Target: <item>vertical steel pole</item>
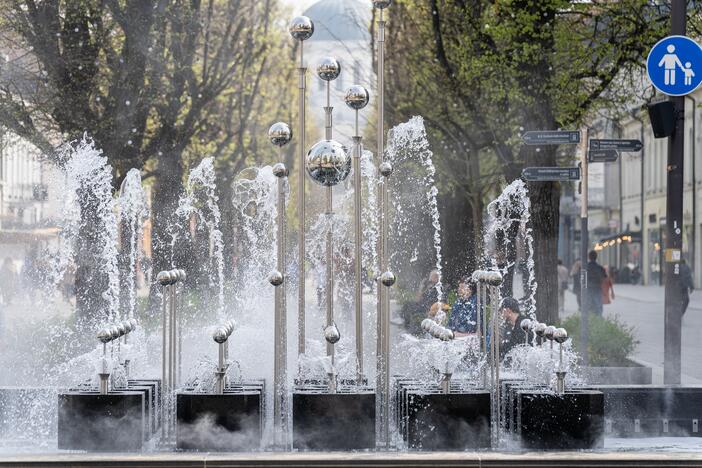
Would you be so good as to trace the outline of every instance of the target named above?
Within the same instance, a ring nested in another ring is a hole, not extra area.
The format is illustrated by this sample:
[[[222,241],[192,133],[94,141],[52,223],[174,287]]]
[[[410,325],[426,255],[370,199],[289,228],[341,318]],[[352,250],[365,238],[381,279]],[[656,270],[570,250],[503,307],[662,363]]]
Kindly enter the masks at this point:
[[[581,347],[580,352],[583,364],[583,366],[587,366],[589,361],[588,351],[589,335],[589,305],[588,282],[587,268],[588,260],[589,237],[588,226],[588,161],[589,129],[585,128],[583,132],[583,141],[581,145],[581,254],[580,286],[581,326]]]
[[[299,44],[300,54],[299,59],[300,61],[298,71],[299,77],[299,81],[298,85],[299,89],[299,139],[298,184],[298,222],[299,226],[298,241],[299,275],[298,302],[298,354],[305,354],[305,260],[306,256],[305,249],[305,149],[305,141],[306,81],[306,68],[304,65],[304,49],[303,40],[299,40]]]
[[[162,438],[165,438],[167,429],[167,408],[168,406],[166,402],[168,391],[167,383],[168,381],[167,370],[168,348],[167,350],[168,322],[168,299],[170,295],[170,285],[164,285],[162,289],[162,380],[161,384],[162,396],[162,403],[161,408],[162,412],[161,417],[161,432]]]
[[[354,157],[353,161],[354,179],[354,222],[355,290],[355,324],[357,367],[357,384],[362,386],[364,376],[363,347],[362,284],[362,200],[361,159],[363,150],[362,143],[362,138],[359,134],[358,115],[358,110],[355,111],[355,136],[353,137],[354,147]]]
[[[685,96],[669,98],[673,103],[675,111],[675,129],[668,143],[666,217],[665,264],[664,268],[665,276],[664,353],[664,384],[681,384],[681,331],[682,309],[682,290],[680,274],[680,262],[682,258],[684,178]],[[672,0],[671,19],[671,35],[686,35],[686,0]]]

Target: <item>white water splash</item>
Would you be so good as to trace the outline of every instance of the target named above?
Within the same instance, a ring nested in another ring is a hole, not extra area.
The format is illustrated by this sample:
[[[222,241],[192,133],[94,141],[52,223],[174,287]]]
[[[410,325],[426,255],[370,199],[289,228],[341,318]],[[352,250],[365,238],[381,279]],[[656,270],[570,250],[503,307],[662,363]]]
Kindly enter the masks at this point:
[[[121,186],[119,201],[120,222],[127,225],[129,238],[123,241],[123,249],[127,249],[129,258],[127,277],[128,314],[129,318],[133,318],[136,307],[137,292],[136,287],[136,277],[137,263],[140,258],[139,244],[143,236],[143,224],[150,214],[147,205],[146,195],[142,187],[140,171],[132,168],[127,174]]]

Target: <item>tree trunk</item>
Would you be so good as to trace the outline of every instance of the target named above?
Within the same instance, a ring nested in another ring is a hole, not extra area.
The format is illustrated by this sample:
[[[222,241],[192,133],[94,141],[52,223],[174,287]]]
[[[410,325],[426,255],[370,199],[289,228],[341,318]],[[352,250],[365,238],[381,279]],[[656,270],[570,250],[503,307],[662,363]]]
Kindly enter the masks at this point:
[[[475,238],[473,212],[469,197],[464,192],[454,192],[443,197],[440,202],[442,222],[444,227],[442,239],[443,269],[443,281],[446,286],[446,290],[457,287],[459,281],[472,273],[476,267],[476,253],[474,241]]]

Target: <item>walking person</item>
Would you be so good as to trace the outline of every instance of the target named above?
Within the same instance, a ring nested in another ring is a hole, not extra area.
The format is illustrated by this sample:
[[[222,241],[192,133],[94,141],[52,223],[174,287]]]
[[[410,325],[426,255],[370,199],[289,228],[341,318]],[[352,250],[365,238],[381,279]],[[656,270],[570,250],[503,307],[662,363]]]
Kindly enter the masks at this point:
[[[684,315],[689,305],[690,299],[690,295],[694,289],[694,284],[691,270],[685,259],[682,259],[679,267],[679,271],[682,300],[682,310],[681,315]]]
[[[603,279],[602,286],[602,301],[603,305],[607,305],[611,303],[615,298],[615,294],[613,284],[613,276],[611,273],[613,269],[610,267],[605,267],[606,278]]]
[[[608,277],[606,271],[601,265],[597,263],[597,252],[593,250],[588,253],[587,276],[587,286],[585,294],[587,294],[589,311],[597,315],[602,316],[603,310],[603,297],[602,287],[604,280]]]
[[[557,272],[558,280],[559,296],[558,294],[559,313],[564,313],[565,292],[568,288],[569,280],[570,275],[568,270],[563,264],[562,260],[558,258]]]

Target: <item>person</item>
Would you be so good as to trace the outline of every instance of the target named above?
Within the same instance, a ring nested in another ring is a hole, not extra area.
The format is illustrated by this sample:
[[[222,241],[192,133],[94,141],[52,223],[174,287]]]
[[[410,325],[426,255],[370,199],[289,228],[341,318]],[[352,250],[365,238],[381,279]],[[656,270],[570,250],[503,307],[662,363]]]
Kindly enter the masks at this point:
[[[457,292],[457,298],[452,307],[447,327],[453,331],[455,337],[459,337],[471,335],[477,333],[477,320],[478,316],[477,305],[477,295],[476,297],[477,288],[474,282],[463,279],[459,284]]]
[[[669,44],[666,49],[668,53],[663,55],[657,66],[660,67],[664,67],[664,81],[665,85],[675,85],[676,79],[676,69],[678,66],[681,70],[685,70],[679,58],[675,53],[675,45]]]
[[[13,261],[10,257],[6,257],[3,262],[2,267],[0,267],[0,295],[2,298],[2,303],[6,305],[10,305],[16,293],[17,281],[17,277]]]
[[[691,270],[685,259],[682,259],[679,268],[680,285],[682,290],[682,310],[681,314],[684,315],[689,305],[691,292],[694,290],[694,284],[692,276]]]
[[[692,66],[691,62],[686,62],[685,65],[685,69],[683,70],[684,76],[684,84],[689,87],[692,83],[692,79],[695,75],[694,71],[692,70]]]
[[[602,299],[603,295],[603,281],[608,277],[603,267],[597,263],[598,253],[593,250],[588,253],[587,276],[587,286],[586,291],[589,311],[597,315],[601,316],[603,312],[603,303]]]
[[[531,338],[530,332],[525,333],[521,328],[521,322],[528,317],[521,314],[519,302],[512,297],[505,297],[500,304],[500,308],[502,316],[505,321],[505,330],[500,345],[500,354],[502,358],[512,349],[518,345],[523,344],[528,344]]]
[[[613,274],[611,274],[613,267],[604,267],[606,276],[603,280],[602,287],[602,301],[603,305],[607,305],[611,303],[615,298],[615,294],[613,284]]]
[[[558,284],[559,292],[558,300],[559,306],[559,312],[562,313],[564,312],[565,292],[568,288],[569,278],[569,273],[568,269],[564,266],[562,260],[558,258],[557,267]]]
[[[579,259],[574,262],[570,272],[570,276],[573,280],[573,293],[575,294],[579,310],[581,307],[581,282],[580,278],[581,270],[581,262]]]

